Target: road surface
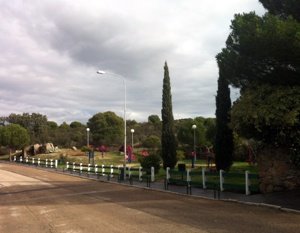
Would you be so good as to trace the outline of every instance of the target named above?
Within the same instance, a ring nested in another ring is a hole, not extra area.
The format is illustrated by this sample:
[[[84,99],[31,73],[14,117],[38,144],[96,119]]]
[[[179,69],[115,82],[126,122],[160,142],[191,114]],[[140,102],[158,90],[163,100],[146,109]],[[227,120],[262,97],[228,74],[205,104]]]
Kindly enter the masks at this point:
[[[284,212],[276,209],[206,199],[157,191],[110,183],[100,182],[24,166],[0,163],[0,233],[19,233],[28,232],[32,233],[57,232],[72,233],[91,232],[139,232],[182,233],[186,232],[237,233],[284,233],[300,233],[300,214]]]

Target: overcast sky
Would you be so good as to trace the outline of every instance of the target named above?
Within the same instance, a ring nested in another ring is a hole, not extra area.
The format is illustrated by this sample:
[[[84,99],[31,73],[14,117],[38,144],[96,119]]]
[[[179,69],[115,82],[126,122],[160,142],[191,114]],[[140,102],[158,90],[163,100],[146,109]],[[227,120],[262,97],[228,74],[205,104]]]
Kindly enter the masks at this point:
[[[257,0],[107,0],[42,0],[0,0],[0,52],[0,116],[7,116],[11,113],[35,112],[47,115],[48,119],[59,123],[77,121],[85,123],[95,114],[99,112],[112,111],[123,117],[124,86],[121,76],[125,78],[127,86],[127,118],[141,122],[147,120],[148,116],[154,114],[161,115],[162,84],[164,72],[164,62],[167,61],[170,72],[174,118],[193,118],[197,116],[215,117],[215,97],[217,89],[218,68],[215,59],[216,54],[220,52],[230,31],[229,27],[235,13],[254,11],[261,15],[265,11]],[[104,76],[95,74],[98,69],[108,71]]]

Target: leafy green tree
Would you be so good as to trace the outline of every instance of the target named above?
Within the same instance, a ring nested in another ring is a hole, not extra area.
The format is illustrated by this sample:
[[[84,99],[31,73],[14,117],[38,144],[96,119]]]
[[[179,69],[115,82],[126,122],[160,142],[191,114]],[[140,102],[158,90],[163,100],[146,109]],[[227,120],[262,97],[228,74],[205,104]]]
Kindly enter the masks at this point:
[[[300,24],[294,18],[288,18],[285,20],[271,14],[267,14],[262,17],[257,16],[255,13],[250,13],[246,14],[237,14],[232,22],[231,27],[232,30],[226,42],[226,46],[218,56],[219,68],[230,84],[239,87],[243,90],[254,85],[266,84],[275,85],[300,85],[300,61],[299,57],[300,51],[299,35],[300,29]]]
[[[196,124],[197,128],[195,130],[195,134],[196,146],[205,145],[207,144],[206,135],[205,137],[206,131],[206,129],[203,124],[203,120],[199,120],[202,118],[197,118],[193,119],[189,118],[191,119],[181,119],[176,121],[177,123],[177,138],[178,142],[182,145],[187,145],[192,148],[193,148],[194,140],[194,130],[192,129],[192,125]]]
[[[299,0],[259,0],[263,5],[266,9],[268,9],[271,14],[281,16],[279,17],[288,18],[286,17],[292,16],[299,21],[300,21],[300,7]]]
[[[172,108],[172,102],[171,89],[169,73],[167,62],[165,62],[164,71],[163,87],[162,102],[162,108],[161,112],[162,116],[162,134],[161,139],[162,149],[162,153],[163,165],[164,169],[167,167],[174,168],[177,162],[176,151],[177,145],[174,130],[174,120]]]
[[[6,126],[0,126],[0,145],[6,146],[9,147],[10,151],[11,149],[15,150],[18,149],[22,149],[28,144],[30,140],[29,135],[26,129],[23,127],[17,124],[10,124]]]
[[[123,123],[123,119],[115,114],[115,113],[108,111],[109,112],[99,113],[95,114],[92,118],[89,119],[87,124],[90,129],[91,135],[92,133],[92,138],[93,144],[122,144],[122,137],[124,134]]]
[[[161,123],[160,119],[158,115],[150,115],[148,118],[148,123],[156,124],[160,124]]]
[[[204,122],[204,126],[206,129],[205,137],[206,137],[207,144],[210,146],[214,145],[215,140],[216,136],[216,119],[214,118],[206,118]]]
[[[31,141],[33,143],[44,143],[48,141],[48,130],[47,117],[44,115],[38,113],[34,113],[30,114],[29,113],[17,114],[11,113],[7,118],[8,123],[18,124],[27,129],[30,135]]]
[[[231,107],[230,90],[228,86],[228,83],[224,76],[220,73],[218,84],[218,89],[216,99],[216,127],[215,152],[215,161],[217,170],[229,170],[233,162],[233,134],[232,130],[229,125],[230,123],[230,113]]]
[[[290,155],[300,158],[299,125],[299,105],[297,98],[300,87],[300,61],[299,57],[300,51],[299,35],[300,31],[299,14],[299,1],[287,0],[260,0],[263,4],[270,12],[261,17],[253,13],[235,15],[231,25],[232,30],[226,42],[226,46],[217,57],[220,71],[232,85],[241,88],[241,97],[235,104],[232,112],[233,126],[241,135],[247,138],[255,138],[264,143],[265,147],[278,147],[278,151],[291,151]]]
[[[155,149],[160,148],[161,145],[160,138],[154,135],[152,135],[148,137],[143,141],[143,144],[142,142],[143,147]]]
[[[265,144],[270,145],[276,148],[280,147],[286,149],[287,153],[293,154],[293,156],[297,156],[297,151],[300,152],[300,88],[296,86],[294,87],[262,85],[252,89],[246,90],[241,97],[234,105],[232,111],[232,125],[234,126],[234,130],[247,138],[253,138]]]

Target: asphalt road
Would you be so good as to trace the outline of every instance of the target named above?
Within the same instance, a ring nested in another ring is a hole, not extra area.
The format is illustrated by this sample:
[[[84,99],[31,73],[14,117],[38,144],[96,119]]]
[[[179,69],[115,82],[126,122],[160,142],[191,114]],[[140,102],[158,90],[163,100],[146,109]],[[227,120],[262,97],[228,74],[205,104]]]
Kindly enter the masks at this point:
[[[164,233],[187,232],[246,233],[250,232],[263,233],[300,232],[300,214],[284,212],[276,209],[212,200],[157,191],[110,183],[100,182],[18,165],[0,164],[0,233],[19,233],[28,232],[32,233],[55,232],[77,233],[84,232],[157,232]]]

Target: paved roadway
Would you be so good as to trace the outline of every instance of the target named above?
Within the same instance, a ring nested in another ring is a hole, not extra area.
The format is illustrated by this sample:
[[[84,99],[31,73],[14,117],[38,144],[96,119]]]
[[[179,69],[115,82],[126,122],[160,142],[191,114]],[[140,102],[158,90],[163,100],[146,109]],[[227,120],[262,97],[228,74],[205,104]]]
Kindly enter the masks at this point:
[[[300,214],[284,212],[276,209],[220,201],[156,191],[129,186],[95,181],[18,165],[0,164],[0,233],[19,233],[28,232],[33,233],[56,232],[72,233],[89,232],[155,232],[165,233],[185,232],[240,233],[260,232],[267,233],[300,232]]]

